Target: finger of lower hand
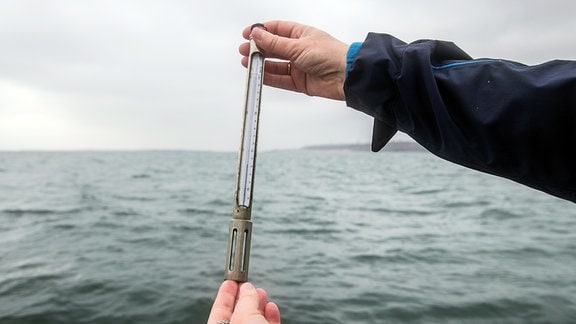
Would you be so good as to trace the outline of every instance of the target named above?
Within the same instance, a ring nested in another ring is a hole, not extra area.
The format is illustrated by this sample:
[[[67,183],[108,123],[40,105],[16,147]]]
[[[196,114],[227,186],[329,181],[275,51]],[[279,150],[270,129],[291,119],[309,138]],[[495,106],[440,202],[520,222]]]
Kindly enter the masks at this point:
[[[281,320],[280,315],[280,311],[278,307],[275,303],[272,302],[268,302],[265,308],[264,314],[267,321],[271,324],[280,324]]]
[[[258,288],[256,289],[259,297],[259,308],[262,313],[264,313],[265,308],[268,302],[268,299],[267,294],[265,290],[261,288]]]
[[[236,298],[238,294],[238,283],[232,280],[227,280],[222,283],[220,287],[214,303],[212,307],[208,321],[208,324],[213,324],[220,320],[226,320],[230,319],[234,310]]]

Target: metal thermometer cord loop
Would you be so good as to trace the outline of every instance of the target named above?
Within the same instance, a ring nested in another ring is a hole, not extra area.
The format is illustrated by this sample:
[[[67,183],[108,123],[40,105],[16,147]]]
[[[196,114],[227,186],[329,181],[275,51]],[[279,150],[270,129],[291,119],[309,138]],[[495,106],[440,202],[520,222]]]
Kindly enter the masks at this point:
[[[225,273],[225,278],[242,282],[248,281],[248,269],[252,229],[251,214],[257,146],[259,114],[260,110],[261,92],[263,86],[264,64],[264,56],[262,52],[256,45],[254,40],[250,37],[250,51],[247,69],[247,84],[245,100],[245,108],[241,146],[239,156],[237,180],[233,215],[229,228],[229,237]],[[255,24],[251,28],[266,28],[261,24]]]

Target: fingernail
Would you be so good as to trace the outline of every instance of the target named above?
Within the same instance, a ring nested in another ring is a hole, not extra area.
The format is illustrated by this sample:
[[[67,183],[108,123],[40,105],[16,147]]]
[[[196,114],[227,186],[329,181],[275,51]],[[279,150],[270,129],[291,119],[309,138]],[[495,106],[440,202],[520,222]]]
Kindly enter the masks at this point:
[[[252,293],[257,290],[256,289],[251,283],[245,282],[247,283],[243,283],[240,288],[240,293],[243,294],[248,294]]]

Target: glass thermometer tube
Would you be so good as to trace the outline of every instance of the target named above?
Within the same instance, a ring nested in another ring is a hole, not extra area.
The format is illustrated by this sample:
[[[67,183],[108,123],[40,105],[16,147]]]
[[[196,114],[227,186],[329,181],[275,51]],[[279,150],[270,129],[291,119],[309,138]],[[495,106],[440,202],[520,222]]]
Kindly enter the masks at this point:
[[[237,182],[233,215],[230,224],[225,273],[225,278],[242,282],[248,281],[248,270],[250,251],[252,229],[251,214],[257,146],[259,117],[264,68],[264,55],[258,48],[253,39],[250,39],[250,51],[247,69],[247,87],[246,91],[244,121],[238,168]],[[261,24],[255,24],[251,28],[266,28]]]
[[[237,191],[237,202],[238,206],[250,207],[251,206],[255,165],[259,117],[261,92],[263,81],[264,56],[256,48],[251,51],[248,69],[248,84],[246,96],[244,124],[243,131],[241,152],[239,164],[239,169]],[[252,40],[251,47],[255,47]]]

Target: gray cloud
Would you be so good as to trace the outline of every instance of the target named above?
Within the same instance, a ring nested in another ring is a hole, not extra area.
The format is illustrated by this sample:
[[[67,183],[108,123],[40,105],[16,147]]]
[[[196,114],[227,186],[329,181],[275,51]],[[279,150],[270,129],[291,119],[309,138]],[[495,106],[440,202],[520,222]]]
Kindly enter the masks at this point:
[[[0,149],[136,149],[147,148],[237,150],[239,140],[245,75],[236,49],[242,41],[240,32],[247,24],[272,19],[287,19],[315,25],[348,42],[362,40],[368,31],[388,32],[408,42],[422,38],[436,38],[452,40],[475,57],[501,57],[533,64],[556,58],[575,59],[576,47],[573,37],[576,32],[576,4],[570,1],[486,1],[479,3],[463,3],[459,1],[380,1],[368,0],[349,2],[294,0],[288,6],[262,0],[242,1],[144,1],[0,0]],[[262,149],[297,147],[308,144],[369,141],[372,119],[345,107],[343,103],[266,88],[264,95],[261,144]]]

